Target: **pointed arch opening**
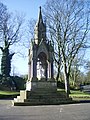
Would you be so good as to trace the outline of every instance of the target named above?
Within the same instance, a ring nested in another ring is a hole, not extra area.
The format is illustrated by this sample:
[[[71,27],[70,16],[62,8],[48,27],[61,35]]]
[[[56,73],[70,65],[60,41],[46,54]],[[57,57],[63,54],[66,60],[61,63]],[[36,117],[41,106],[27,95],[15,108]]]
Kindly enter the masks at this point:
[[[40,52],[40,53],[37,58],[37,76],[38,80],[42,80],[40,79],[44,78],[42,79],[47,80],[47,76],[49,75],[47,75],[48,71],[47,73],[48,69],[47,57],[46,54],[44,52]]]

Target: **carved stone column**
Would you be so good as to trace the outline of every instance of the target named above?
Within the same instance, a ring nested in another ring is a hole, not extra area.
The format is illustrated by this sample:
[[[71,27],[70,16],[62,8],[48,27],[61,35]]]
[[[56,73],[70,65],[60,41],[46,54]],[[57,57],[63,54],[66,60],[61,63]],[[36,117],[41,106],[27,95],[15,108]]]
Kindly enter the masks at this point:
[[[33,70],[32,68],[33,72],[33,78],[36,78],[37,76],[37,60],[35,58],[33,61]]]
[[[53,61],[51,64],[51,78],[55,77],[53,75]]]
[[[52,63],[48,62],[48,78],[51,78],[51,64]]]
[[[28,80],[30,80],[31,76],[31,63],[28,63],[28,68],[29,66],[28,70],[29,68],[28,75]]]

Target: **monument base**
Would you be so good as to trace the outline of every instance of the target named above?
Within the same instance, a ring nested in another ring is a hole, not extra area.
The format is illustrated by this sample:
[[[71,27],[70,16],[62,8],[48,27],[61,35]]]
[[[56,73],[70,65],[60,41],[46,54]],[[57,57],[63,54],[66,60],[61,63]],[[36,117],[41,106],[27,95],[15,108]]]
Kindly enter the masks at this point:
[[[20,96],[16,96],[18,97],[13,99],[15,100],[13,101],[12,102],[14,106],[25,105],[49,105],[58,104],[65,103],[67,101],[71,101],[71,99],[67,99],[66,96],[65,92],[63,93],[58,92],[57,89],[57,85],[56,81],[32,81],[27,84],[32,87],[30,88],[32,89],[26,90],[21,90],[20,92]]]
[[[26,90],[29,91],[37,91],[38,89],[42,89],[44,91],[56,91],[57,89],[57,82],[54,80],[53,80],[49,81],[51,80],[47,81],[43,79],[39,80],[41,81],[28,81],[26,84]]]

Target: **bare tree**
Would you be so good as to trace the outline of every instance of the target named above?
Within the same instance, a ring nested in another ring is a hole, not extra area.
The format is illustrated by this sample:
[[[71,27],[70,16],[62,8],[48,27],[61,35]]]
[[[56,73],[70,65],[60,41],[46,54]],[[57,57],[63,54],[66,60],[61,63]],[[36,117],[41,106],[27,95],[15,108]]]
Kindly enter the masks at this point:
[[[17,43],[21,40],[21,35],[20,33],[23,22],[23,18],[19,15],[12,16],[14,15],[10,13],[9,13],[6,6],[1,3],[0,4],[0,45],[1,43],[0,48],[2,52],[1,68],[1,71],[4,76],[9,76],[11,68],[11,60],[14,54],[15,53],[10,53],[10,46],[11,46]]]
[[[69,87],[69,81],[71,68],[73,61],[78,53],[80,52],[81,48],[82,48],[86,45],[87,41],[87,37],[89,30],[89,13],[88,3],[87,4],[82,0],[50,0],[49,2],[48,0],[45,6],[45,10],[44,11],[46,15],[48,28],[48,34],[50,38],[53,42],[55,46],[55,52],[58,57],[58,58],[62,58],[60,59],[58,59],[58,63],[62,64],[63,65],[63,69],[65,82],[65,90],[67,94],[67,97],[69,97],[70,88]],[[90,2],[88,0],[89,4]]]
[[[34,19],[32,19],[28,21],[27,26],[27,38],[26,43],[24,40],[23,46],[24,44],[25,48],[29,48],[30,47],[30,43],[34,41],[31,40],[34,39],[34,29],[36,22],[36,20]]]
[[[2,28],[1,30],[3,21],[4,20],[7,12],[7,9],[5,5],[2,5],[4,4],[0,2],[0,36],[1,38],[1,34]]]
[[[80,57],[80,60],[77,56],[73,61],[71,68],[70,77],[70,82],[71,82],[73,87],[76,87],[77,83],[78,80],[79,82],[79,77],[81,72],[80,69],[80,68],[82,65],[82,59]]]
[[[34,19],[32,19],[28,21],[28,30],[31,38],[34,38],[34,29],[36,22],[36,20]]]

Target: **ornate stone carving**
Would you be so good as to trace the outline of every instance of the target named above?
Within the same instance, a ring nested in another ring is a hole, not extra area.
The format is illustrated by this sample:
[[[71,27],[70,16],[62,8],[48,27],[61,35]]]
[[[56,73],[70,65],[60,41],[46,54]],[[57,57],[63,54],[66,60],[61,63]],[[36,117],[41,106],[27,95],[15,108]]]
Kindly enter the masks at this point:
[[[35,28],[34,32],[35,30],[34,40],[32,40],[31,49],[29,51],[29,73],[28,77],[30,82],[31,80],[30,85],[31,83],[32,82],[39,81],[43,81],[41,82],[46,81],[53,80],[53,51],[54,53],[53,47],[50,41],[47,42],[46,35],[46,24],[44,24],[42,17],[41,8],[40,6],[40,8],[39,17],[35,27]],[[31,86],[32,88],[33,83]]]

